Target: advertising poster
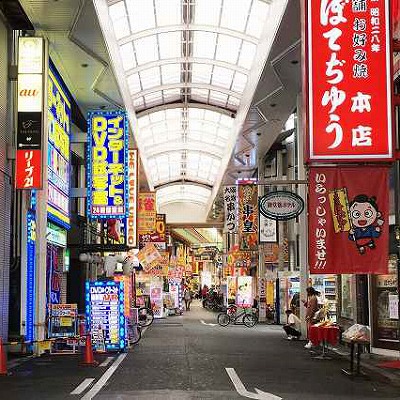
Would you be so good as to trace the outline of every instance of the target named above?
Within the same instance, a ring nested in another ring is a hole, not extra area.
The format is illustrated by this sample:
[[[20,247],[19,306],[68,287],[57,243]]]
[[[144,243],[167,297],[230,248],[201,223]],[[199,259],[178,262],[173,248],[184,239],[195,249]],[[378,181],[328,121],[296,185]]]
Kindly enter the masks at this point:
[[[46,267],[47,274],[47,304],[59,304],[61,301],[61,288],[62,272],[59,260],[59,252],[58,247],[50,244],[47,244],[47,269]]]
[[[133,248],[137,247],[138,236],[137,227],[137,213],[138,191],[138,149],[129,149],[128,154],[128,216],[126,220],[127,225],[126,230],[127,231],[126,235],[127,239],[126,241],[128,246]]]
[[[153,243],[146,243],[145,247],[144,247],[138,252],[137,257],[139,261],[143,268],[144,272],[148,273],[156,264],[161,258],[161,256],[159,252]]]
[[[227,300],[228,304],[234,304],[236,303],[237,283],[237,277],[233,276],[228,276],[227,279]]]
[[[254,184],[242,184],[238,186],[239,196],[239,236],[240,250],[254,251],[258,250],[258,187]]]
[[[261,213],[259,213],[259,242],[262,243],[277,243],[278,241],[278,225],[277,221],[266,217]]]
[[[152,280],[150,286],[150,297],[151,307],[153,311],[155,319],[156,318],[162,318],[163,314],[163,282],[160,280]]]
[[[173,308],[179,308],[180,304],[179,299],[179,285],[175,284],[169,284],[169,291],[172,297],[173,301]]]
[[[389,196],[388,167],[376,167],[361,166],[357,167],[311,167],[309,175],[309,258],[310,274],[385,274],[388,267],[389,229]]]
[[[156,196],[155,192],[140,192],[138,198],[138,231],[139,235],[150,234],[156,231],[156,218],[157,214],[156,207]]]
[[[76,336],[77,332],[77,304],[54,304],[50,306],[49,321],[49,325],[48,329],[49,333],[49,337],[72,337]]]
[[[334,1],[306,0],[306,34],[305,47],[307,51],[305,77],[308,81],[304,86],[308,92],[308,157],[309,161],[325,161],[330,160],[334,162],[349,161],[389,161],[393,158],[392,129],[392,91],[393,79],[391,71],[392,60],[389,7],[391,0],[367,1]]]
[[[238,189],[237,185],[231,185],[225,187],[223,197],[224,195],[225,219],[224,228],[224,232],[229,233],[236,233],[238,226]]]
[[[89,112],[88,117],[88,153],[87,158],[88,162],[87,166],[88,176],[88,217],[94,219],[98,218],[105,219],[122,219],[128,216],[128,122],[126,112],[117,110],[119,111],[97,111]]]
[[[66,91],[63,87],[62,81],[52,64],[50,63],[48,86],[48,149],[48,204],[47,208],[49,221],[50,220],[69,230],[70,222],[69,198],[70,194],[70,147],[71,125],[71,110],[70,99]]]
[[[114,351],[124,349],[125,347],[125,328],[124,305],[124,286],[123,282],[107,281],[96,281],[94,282],[86,282],[86,314],[88,330],[92,335],[93,345],[96,350]]]
[[[236,304],[240,307],[252,307],[253,305],[252,286],[252,277],[248,276],[241,276],[237,277],[237,291]]]

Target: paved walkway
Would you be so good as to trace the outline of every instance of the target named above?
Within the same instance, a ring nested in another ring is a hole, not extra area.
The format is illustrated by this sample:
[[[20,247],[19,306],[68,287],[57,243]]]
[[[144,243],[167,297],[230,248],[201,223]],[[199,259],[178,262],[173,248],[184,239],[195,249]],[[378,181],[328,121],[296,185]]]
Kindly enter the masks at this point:
[[[205,399],[232,400],[248,398],[266,400],[307,400],[400,399],[400,389],[380,380],[377,375],[371,374],[371,380],[352,380],[342,374],[340,369],[348,366],[348,360],[334,353],[331,360],[315,360],[303,346],[304,342],[292,342],[285,340],[281,326],[259,325],[253,328],[238,326],[219,327],[216,323],[216,314],[205,310],[195,301],[191,310],[183,315],[155,321],[145,332],[139,345],[127,353],[113,355],[108,364],[95,368],[79,367],[79,357],[49,356],[30,360],[14,369],[11,376],[0,378],[0,399],[20,400],[73,399],[88,400],[92,398],[106,400],[136,399],[141,400],[167,400]],[[99,361],[108,361],[105,354]]]

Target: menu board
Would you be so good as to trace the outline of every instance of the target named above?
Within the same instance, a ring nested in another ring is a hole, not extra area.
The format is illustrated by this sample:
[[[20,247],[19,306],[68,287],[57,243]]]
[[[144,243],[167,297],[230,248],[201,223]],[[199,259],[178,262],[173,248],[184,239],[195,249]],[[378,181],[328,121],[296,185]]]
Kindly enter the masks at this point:
[[[77,304],[50,304],[48,335],[50,338],[59,337],[72,337],[76,336],[77,332]]]
[[[124,304],[124,283],[112,281],[96,281],[94,282],[86,282],[86,308],[87,326],[92,335],[93,343],[93,347],[97,350],[113,351],[120,350],[125,348],[125,327]]]

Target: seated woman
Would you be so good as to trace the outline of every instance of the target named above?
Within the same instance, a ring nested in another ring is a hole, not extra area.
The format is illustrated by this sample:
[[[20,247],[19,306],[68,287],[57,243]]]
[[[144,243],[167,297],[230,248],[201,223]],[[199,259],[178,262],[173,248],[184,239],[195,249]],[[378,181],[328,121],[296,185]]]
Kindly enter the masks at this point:
[[[283,328],[287,334],[287,338],[288,340],[299,339],[301,335],[300,328],[301,330],[301,320],[291,311],[293,310],[286,310],[286,314],[288,319],[287,324],[283,326]]]

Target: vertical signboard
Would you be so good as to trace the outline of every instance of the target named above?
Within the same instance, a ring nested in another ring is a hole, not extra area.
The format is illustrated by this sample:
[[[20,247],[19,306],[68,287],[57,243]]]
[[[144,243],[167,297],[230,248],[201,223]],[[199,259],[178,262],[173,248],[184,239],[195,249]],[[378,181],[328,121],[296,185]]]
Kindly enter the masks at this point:
[[[356,1],[336,1],[306,0],[305,42],[306,60],[305,76],[308,99],[307,123],[308,127],[308,152],[307,157],[309,161],[387,161],[393,158],[392,131],[392,62],[389,8],[390,0]]]
[[[138,186],[138,149],[129,149],[128,154],[128,203],[127,232],[127,244],[129,247],[136,248],[138,244],[137,219]]]
[[[314,167],[310,169],[309,180],[309,260],[310,272],[314,274],[385,274],[388,267],[389,230],[389,195],[388,166],[360,167]]]
[[[35,284],[36,262],[36,219],[35,212],[31,210],[27,211],[27,256],[26,301],[25,337],[25,340],[30,341],[34,340],[35,293]]]
[[[236,185],[232,185],[224,187],[224,196],[225,218],[224,231],[227,233],[236,233],[237,231],[238,214],[237,210],[238,200],[238,189]]]
[[[259,214],[259,242],[262,243],[277,243],[278,241],[278,225],[277,227],[278,222],[275,220],[265,217],[260,211]]]
[[[70,225],[69,197],[70,189],[70,146],[71,124],[71,109],[70,100],[66,91],[62,85],[61,80],[52,64],[50,64],[48,84],[48,163],[48,218],[54,222],[68,229]]]
[[[237,277],[237,291],[236,304],[241,307],[252,307],[253,303],[252,288],[252,277],[250,276],[241,276]]]
[[[248,250],[253,251],[258,250],[258,189],[256,184],[243,184],[238,186],[239,202],[239,232],[240,250]]]
[[[86,314],[88,329],[92,333],[94,348],[103,348],[108,351],[125,349],[125,328],[124,305],[124,283],[111,281],[97,281],[93,282],[86,282]]]
[[[157,279],[152,280],[150,286],[150,297],[151,307],[155,318],[162,318],[163,314],[163,298],[162,294],[163,290],[163,281],[159,279],[155,278]]]
[[[44,58],[44,42],[43,38],[35,37],[19,37],[18,64],[18,108],[16,150],[16,168],[15,185],[17,189],[40,189],[42,185],[42,140],[43,80]]]
[[[124,218],[128,216],[128,125],[126,112],[122,111],[96,111],[89,112],[88,121],[88,163],[87,167],[88,173],[88,217],[94,219],[99,218],[101,219]]]
[[[156,218],[157,214],[156,207],[156,196],[155,192],[143,192],[139,193],[138,200],[138,231],[139,237],[140,247],[144,247],[145,243],[151,241],[150,235],[156,231]]]

